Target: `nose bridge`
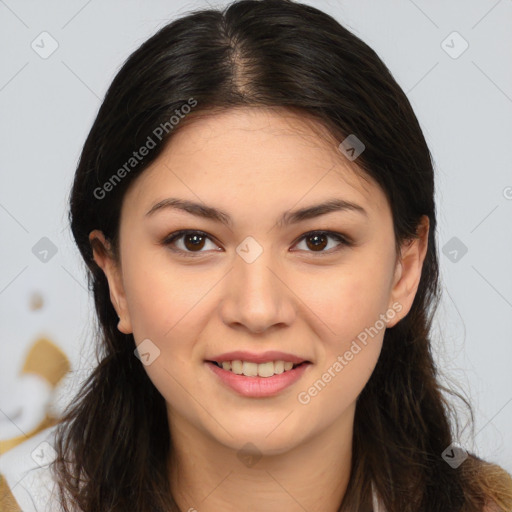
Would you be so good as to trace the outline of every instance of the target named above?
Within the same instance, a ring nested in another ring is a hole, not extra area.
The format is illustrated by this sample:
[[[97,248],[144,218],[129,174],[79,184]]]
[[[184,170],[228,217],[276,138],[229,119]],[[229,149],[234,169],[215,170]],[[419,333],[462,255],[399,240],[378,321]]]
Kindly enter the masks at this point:
[[[230,275],[230,280],[226,299],[229,306],[224,311],[224,321],[229,322],[234,322],[246,325],[249,329],[260,332],[277,323],[285,323],[290,322],[293,309],[287,289],[281,281],[283,277],[278,278],[280,266],[276,264],[271,248],[265,248],[252,237],[248,237],[237,248],[237,252]]]

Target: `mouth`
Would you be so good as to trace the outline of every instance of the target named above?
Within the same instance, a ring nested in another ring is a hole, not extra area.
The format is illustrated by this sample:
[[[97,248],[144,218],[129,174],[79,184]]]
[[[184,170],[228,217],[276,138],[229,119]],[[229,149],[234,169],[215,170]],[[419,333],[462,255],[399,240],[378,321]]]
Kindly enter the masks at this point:
[[[225,361],[205,360],[205,365],[213,374],[215,379],[228,389],[246,398],[270,398],[280,394],[298,382],[313,364],[308,361],[295,362],[279,360],[256,363],[252,361],[235,360]]]
[[[259,377],[268,378],[288,372],[292,371],[301,366],[311,364],[309,361],[304,361],[297,363],[289,361],[278,360],[259,363],[248,361],[239,360],[225,361],[222,362],[210,360],[205,362],[215,365],[219,368],[237,375],[241,375],[247,377]]]

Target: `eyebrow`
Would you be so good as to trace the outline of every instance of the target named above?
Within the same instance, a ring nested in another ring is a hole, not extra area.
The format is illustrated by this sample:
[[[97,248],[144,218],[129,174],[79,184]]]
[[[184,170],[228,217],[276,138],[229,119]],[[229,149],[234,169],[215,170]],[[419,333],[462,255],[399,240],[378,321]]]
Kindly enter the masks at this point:
[[[333,212],[342,211],[354,211],[368,217],[368,214],[362,206],[352,202],[337,198],[333,198],[325,201],[319,204],[310,206],[292,211],[285,211],[277,222],[279,227],[297,223]],[[229,214],[220,209],[191,201],[177,198],[166,198],[153,205],[144,216],[148,217],[159,211],[167,209],[174,209],[184,211],[196,216],[215,221],[230,226],[232,225],[232,220]]]

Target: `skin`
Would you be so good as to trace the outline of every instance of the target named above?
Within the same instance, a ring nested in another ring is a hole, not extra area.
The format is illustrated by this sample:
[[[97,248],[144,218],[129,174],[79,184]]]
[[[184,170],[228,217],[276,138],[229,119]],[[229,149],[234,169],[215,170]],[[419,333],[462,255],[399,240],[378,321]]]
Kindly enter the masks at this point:
[[[401,259],[395,252],[391,210],[382,189],[368,177],[365,181],[353,171],[358,160],[350,162],[328,138],[320,136],[322,129],[289,112],[276,109],[239,108],[196,119],[177,130],[162,154],[128,189],[122,206],[120,232],[120,263],[111,258],[102,232],[95,229],[89,237],[100,241],[107,250],[95,248],[93,256],[108,278],[112,302],[120,318],[118,328],[122,333],[133,333],[137,345],[148,337],[161,354],[144,369],[167,402],[171,438],[175,454],[169,479],[180,509],[203,512],[244,510],[254,512],[336,511],[344,495],[350,472],[355,401],[370,377],[380,353],[385,327],[380,330],[308,404],[299,403],[297,394],[308,389],[350,346],[359,333],[374,325],[383,313],[389,329],[408,313],[417,290],[427,246],[428,218],[418,228],[419,237],[402,246]],[[205,365],[204,360],[235,349],[257,352],[279,350],[298,355],[312,362],[300,380],[276,396],[264,398],[246,398],[225,387]],[[316,204],[333,197],[355,202],[366,210],[367,217],[351,210],[333,212],[292,225],[279,227],[275,222],[283,212]],[[146,212],[156,203],[168,197],[178,197],[220,208],[234,219],[231,227],[170,208],[145,217]],[[160,242],[179,229],[201,230],[210,236],[198,250],[182,237],[173,246],[194,255],[182,256]],[[316,230],[330,230],[350,237],[355,245],[346,247],[330,237],[320,239],[329,246],[318,250],[304,234]],[[235,250],[248,235],[255,239],[264,252],[249,264]],[[257,448],[257,463],[244,463],[237,455],[248,441]],[[399,303],[402,310],[391,319],[385,313]]]

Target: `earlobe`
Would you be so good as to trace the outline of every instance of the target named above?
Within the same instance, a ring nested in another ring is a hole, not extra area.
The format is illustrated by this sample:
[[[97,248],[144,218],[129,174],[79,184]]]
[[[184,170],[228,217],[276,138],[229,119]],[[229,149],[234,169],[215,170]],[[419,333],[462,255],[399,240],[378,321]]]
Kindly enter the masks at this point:
[[[393,327],[402,318],[406,316],[412,306],[419,284],[421,277],[422,269],[428,246],[429,218],[425,215],[422,217],[417,229],[417,237],[404,243],[401,248],[401,257],[398,259],[393,280],[393,285],[389,303],[389,307],[396,302],[400,303],[402,307],[400,313],[400,317],[396,316],[392,321],[388,323],[387,327]]]
[[[110,293],[110,299],[117,314],[119,319],[118,330],[126,334],[133,333],[123,284],[122,280],[120,268],[113,255],[109,241],[105,237],[103,233],[99,230],[93,230],[89,235],[89,240],[93,250],[93,257],[98,266],[102,269],[107,279]]]

